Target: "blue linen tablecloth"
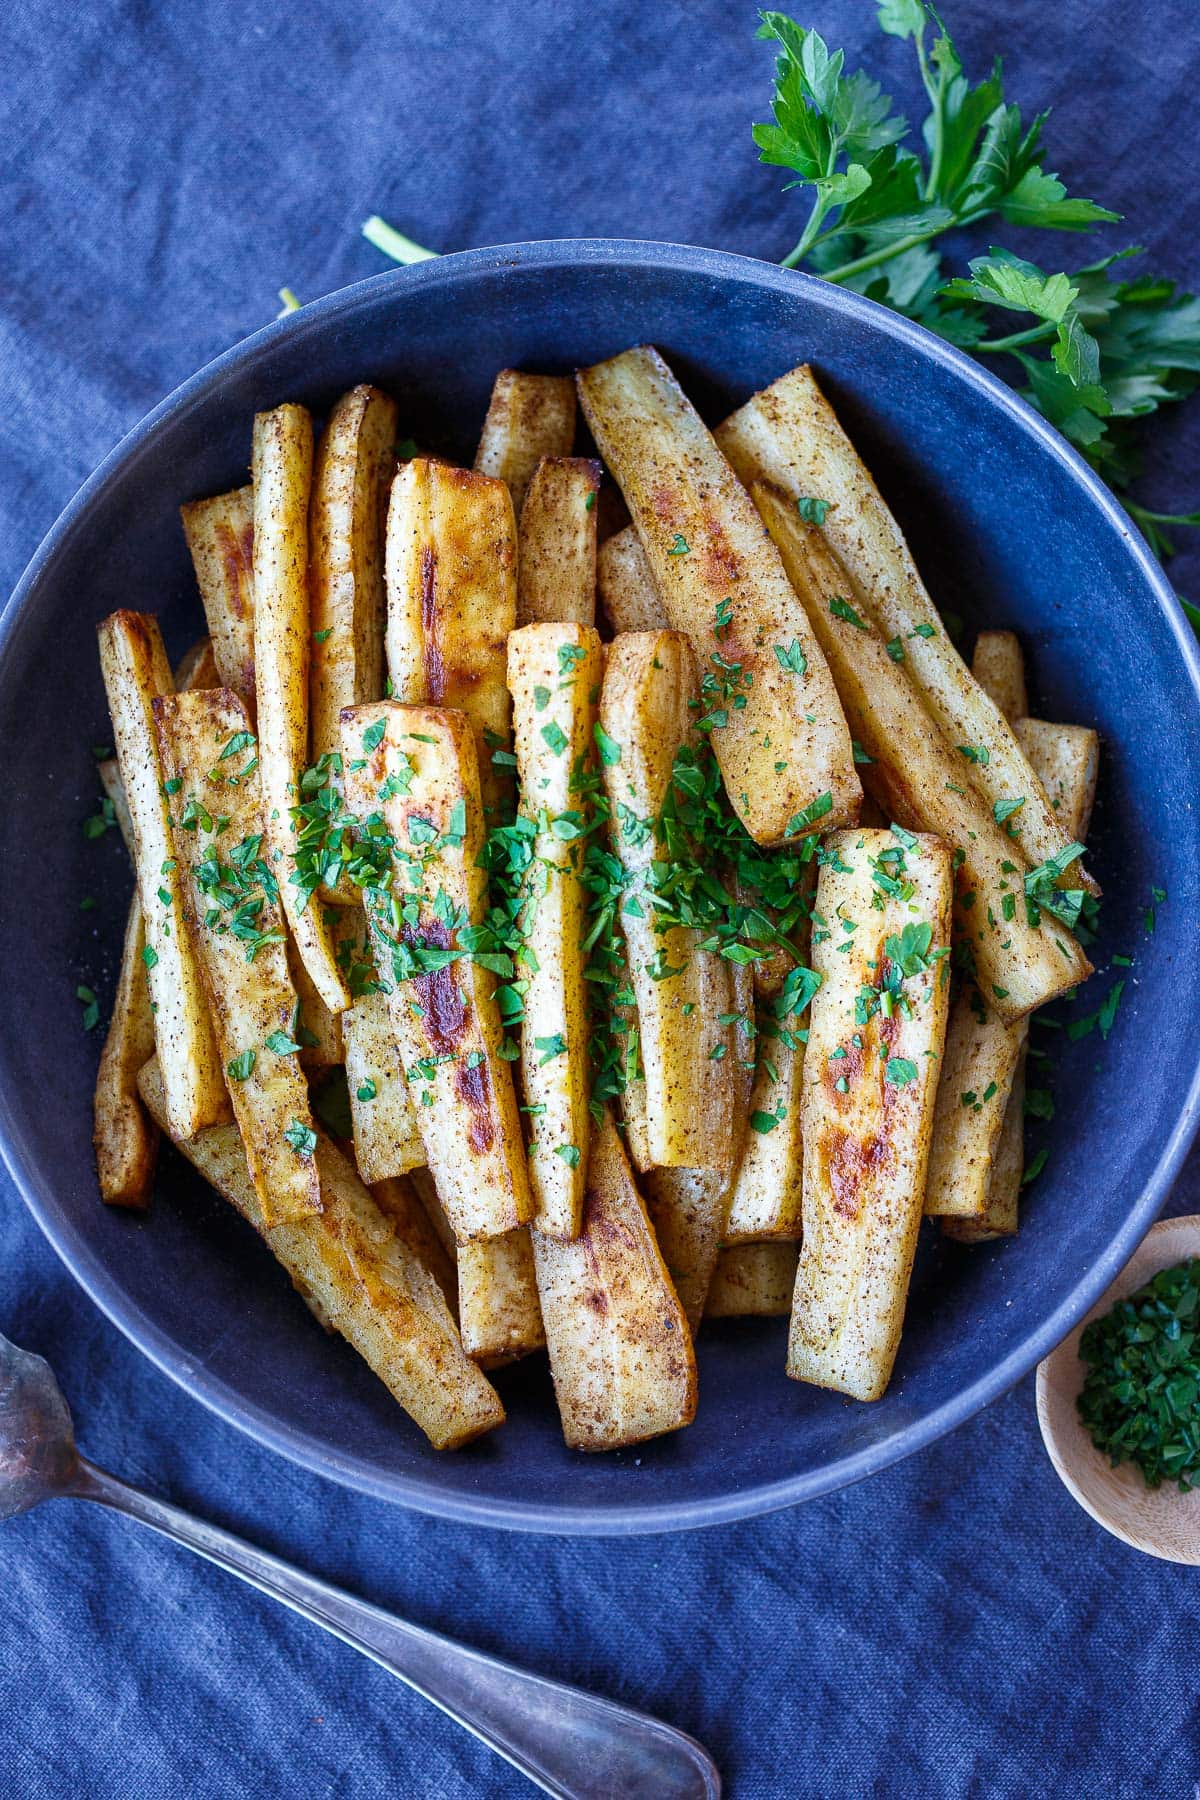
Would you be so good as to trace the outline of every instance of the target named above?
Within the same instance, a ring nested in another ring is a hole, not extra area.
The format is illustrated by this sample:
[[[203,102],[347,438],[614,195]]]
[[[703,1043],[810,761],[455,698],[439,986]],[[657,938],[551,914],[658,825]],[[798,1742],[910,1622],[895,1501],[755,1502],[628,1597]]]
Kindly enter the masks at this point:
[[[281,284],[309,300],[382,267],[357,227],[374,210],[436,249],[585,233],[668,238],[778,258],[797,237],[800,204],[755,159],[747,128],[765,114],[771,53],[753,41],[754,7],[704,0],[680,7],[613,0],[261,4],[13,0],[0,23],[4,249],[0,265],[0,592],[6,592],[79,481],[143,412],[196,367],[273,316]],[[616,1543],[519,1537],[440,1524],[354,1496],[261,1451],[170,1385],[81,1295],[1,1176],[0,1329],[51,1359],[91,1456],[330,1578],[462,1638],[658,1712],[703,1737],[737,1796],[1191,1795],[1200,1776],[1195,1578],[1106,1538],[1062,1490],[1039,1446],[1030,1379],[943,1443],[865,1485],[761,1521],[696,1534]],[[528,1784],[370,1663],[212,1568],[129,1524],[65,1502],[4,1527],[0,1589],[0,1793],[12,1800],[309,1795],[351,1799],[527,1794]],[[1154,266],[1197,286],[1200,39],[1192,0],[946,2],[951,24],[977,73],[996,50],[1027,113],[1053,103],[1051,168],[1128,216],[1112,240],[1146,242]],[[818,0],[800,15],[876,69],[919,115],[907,50],[878,41],[869,4]],[[1149,491],[1172,508],[1194,504],[1200,401],[1190,417],[1155,429]],[[1177,1185],[1171,1211],[1200,1206],[1200,1162]],[[1174,564],[1181,590],[1200,596],[1200,553]],[[25,904],[11,870],[5,904]]]

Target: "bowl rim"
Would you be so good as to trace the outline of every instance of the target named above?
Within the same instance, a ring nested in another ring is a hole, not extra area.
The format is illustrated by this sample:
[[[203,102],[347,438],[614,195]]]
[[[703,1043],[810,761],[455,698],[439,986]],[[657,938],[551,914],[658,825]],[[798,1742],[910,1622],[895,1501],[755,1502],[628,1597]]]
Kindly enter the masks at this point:
[[[918,1451],[959,1425],[1030,1372],[1086,1313],[1115,1278],[1153,1223],[1200,1124],[1200,1043],[1185,1096],[1148,1180],[1105,1249],[1052,1314],[985,1376],[879,1442],[806,1473],[690,1501],[573,1506],[443,1491],[433,1464],[428,1475],[381,1472],[377,1464],[337,1452],[312,1434],[285,1424],[191,1362],[177,1343],[126,1297],[115,1270],[85,1243],[49,1185],[40,1180],[12,1113],[7,1091],[0,1086],[0,1153],[18,1191],[63,1263],[97,1306],[163,1373],[228,1423],[297,1464],[363,1493],[461,1523],[563,1535],[622,1536],[723,1524],[768,1513],[857,1482]],[[1020,397],[963,352],[877,302],[804,273],[734,253],[653,240],[567,237],[476,248],[380,272],[285,314],[213,358],[163,399],[125,434],[74,494],[34,554],[0,617],[0,666],[21,625],[29,597],[46,577],[80,517],[151,447],[159,425],[202,403],[230,371],[252,361],[286,332],[316,333],[376,303],[382,290],[402,285],[433,293],[479,270],[511,268],[543,272],[583,265],[615,270],[664,270],[806,296],[937,363],[980,391],[1069,473],[1082,497],[1096,506],[1119,535],[1164,616],[1200,707],[1200,649],[1170,584],[1135,524],[1074,448]]]

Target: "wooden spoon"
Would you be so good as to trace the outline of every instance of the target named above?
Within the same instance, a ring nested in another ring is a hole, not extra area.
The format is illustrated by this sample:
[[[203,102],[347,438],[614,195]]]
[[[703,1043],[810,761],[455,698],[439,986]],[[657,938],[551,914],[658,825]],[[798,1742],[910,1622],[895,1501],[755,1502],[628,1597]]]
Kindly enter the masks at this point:
[[[1077,1350],[1085,1326],[1149,1280],[1155,1273],[1200,1254],[1200,1214],[1164,1220],[1154,1226],[1122,1273],[1072,1333],[1038,1366],[1036,1387],[1037,1411],[1043,1439],[1055,1469],[1072,1495],[1099,1524],[1132,1547],[1163,1559],[1200,1566],[1200,1488],[1183,1493],[1172,1483],[1151,1490],[1133,1463],[1111,1466],[1108,1457],[1096,1449],[1079,1417],[1076,1405],[1086,1371]]]

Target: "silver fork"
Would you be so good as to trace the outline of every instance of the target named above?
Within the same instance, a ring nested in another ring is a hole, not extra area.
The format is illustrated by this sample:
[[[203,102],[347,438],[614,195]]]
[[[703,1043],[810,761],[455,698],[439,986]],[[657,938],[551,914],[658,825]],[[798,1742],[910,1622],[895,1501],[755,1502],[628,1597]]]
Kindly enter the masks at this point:
[[[579,1800],[718,1800],[722,1785],[715,1765],[697,1740],[655,1718],[523,1670],[410,1623],[316,1579],[224,1531],[144,1493],[90,1463],[77,1451],[69,1408],[48,1362],[0,1337],[0,1518],[14,1516],[56,1496],[91,1500],[136,1519],[193,1550],[350,1644],[428,1699],[549,1794]]]

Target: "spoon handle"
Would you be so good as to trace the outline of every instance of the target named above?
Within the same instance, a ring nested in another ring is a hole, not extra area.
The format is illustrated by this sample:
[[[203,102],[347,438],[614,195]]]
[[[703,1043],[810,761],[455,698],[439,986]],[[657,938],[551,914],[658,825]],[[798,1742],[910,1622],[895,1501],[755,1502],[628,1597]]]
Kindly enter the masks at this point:
[[[691,1737],[650,1716],[525,1671],[412,1624],[314,1578],[226,1532],[134,1488],[81,1458],[75,1494],[129,1515],[223,1567],[362,1652],[439,1707],[545,1791],[566,1800],[719,1800],[720,1774],[702,1746]]]

